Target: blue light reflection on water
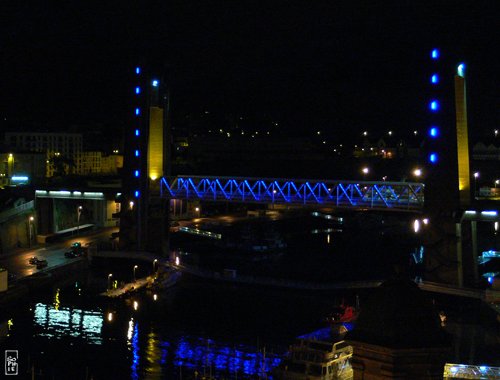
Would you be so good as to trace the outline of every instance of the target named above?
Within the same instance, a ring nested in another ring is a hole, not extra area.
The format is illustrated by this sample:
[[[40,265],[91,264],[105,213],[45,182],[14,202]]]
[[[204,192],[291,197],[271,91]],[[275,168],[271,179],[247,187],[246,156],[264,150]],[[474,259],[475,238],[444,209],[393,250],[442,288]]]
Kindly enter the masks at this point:
[[[136,323],[133,329],[133,333],[131,341],[132,353],[131,377],[133,379],[139,379],[139,371],[138,373],[140,357],[139,352],[139,331],[138,324]]]
[[[201,338],[189,337],[181,337],[177,345],[177,349],[174,354],[175,357],[173,363],[176,366],[181,366],[192,369],[201,370],[214,369],[216,373],[222,373],[233,374],[238,373],[244,376],[253,376],[269,372],[281,362],[281,356],[276,354],[265,354],[261,351],[249,346],[240,345],[233,347],[224,344]]]

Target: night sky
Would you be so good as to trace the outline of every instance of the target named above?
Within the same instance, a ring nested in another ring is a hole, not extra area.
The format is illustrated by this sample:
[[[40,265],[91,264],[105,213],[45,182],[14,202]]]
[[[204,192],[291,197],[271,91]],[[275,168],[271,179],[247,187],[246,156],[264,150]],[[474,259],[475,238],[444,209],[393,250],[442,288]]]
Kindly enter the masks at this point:
[[[162,68],[168,74],[172,96],[172,114],[174,126],[188,114],[207,111],[217,114],[229,114],[257,120],[276,120],[284,130],[297,134],[307,134],[320,129],[330,134],[358,131],[411,130],[425,128],[425,106],[429,53],[433,47],[441,47],[444,59],[465,61],[468,66],[469,116],[471,128],[477,132],[486,132],[500,126],[500,78],[499,73],[500,1],[330,1],[232,1],[84,2],[80,1],[27,3],[11,2],[1,5],[0,44],[2,84],[0,88],[0,117],[23,124],[40,123],[62,129],[72,124],[103,123],[111,128],[125,124],[130,112],[129,104],[133,95],[129,80],[136,63]]]

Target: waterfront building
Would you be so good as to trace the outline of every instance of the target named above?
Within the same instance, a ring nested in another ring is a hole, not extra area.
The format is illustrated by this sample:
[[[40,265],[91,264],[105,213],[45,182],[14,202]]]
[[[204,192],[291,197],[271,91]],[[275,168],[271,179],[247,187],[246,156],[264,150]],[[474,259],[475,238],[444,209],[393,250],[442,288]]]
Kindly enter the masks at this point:
[[[4,144],[16,151],[45,153],[46,157],[46,177],[51,177],[58,174],[80,174],[82,146],[82,135],[78,133],[63,133],[41,132],[5,132]]]

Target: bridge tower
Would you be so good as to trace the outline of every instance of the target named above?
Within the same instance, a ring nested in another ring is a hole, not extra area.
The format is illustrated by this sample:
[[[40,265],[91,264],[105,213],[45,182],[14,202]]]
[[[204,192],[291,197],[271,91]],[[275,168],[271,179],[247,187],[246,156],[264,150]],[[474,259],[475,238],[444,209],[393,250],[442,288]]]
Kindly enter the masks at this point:
[[[123,182],[123,188],[120,217],[120,249],[129,249],[146,250],[166,254],[167,244],[165,235],[168,230],[168,223],[167,200],[160,198],[160,181],[162,177],[170,175],[169,144],[170,138],[168,118],[169,112],[169,98],[168,89],[165,77],[156,76],[145,68],[138,66],[133,71],[134,75],[132,91],[133,99],[131,110],[132,117],[131,126],[126,136],[126,143]]]

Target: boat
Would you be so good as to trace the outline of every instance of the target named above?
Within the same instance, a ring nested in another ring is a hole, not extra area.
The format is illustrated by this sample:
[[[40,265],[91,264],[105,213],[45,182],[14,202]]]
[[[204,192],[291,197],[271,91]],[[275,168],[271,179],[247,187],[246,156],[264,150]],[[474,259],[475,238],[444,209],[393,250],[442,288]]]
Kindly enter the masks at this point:
[[[273,377],[279,380],[319,380],[352,379],[353,373],[351,364],[352,350],[352,346],[348,345],[343,339],[344,335],[349,329],[340,323],[336,331],[330,328],[323,328],[314,332],[307,334],[298,337],[296,341],[290,348],[284,360],[273,371]]]

